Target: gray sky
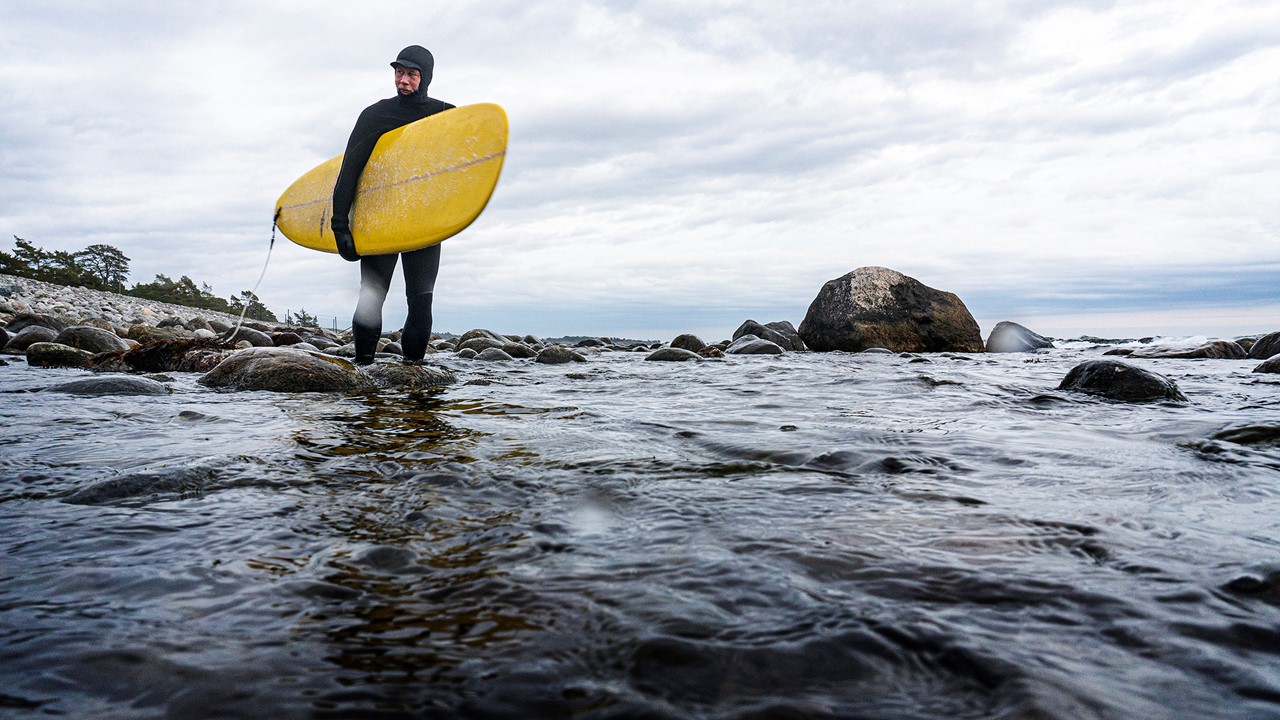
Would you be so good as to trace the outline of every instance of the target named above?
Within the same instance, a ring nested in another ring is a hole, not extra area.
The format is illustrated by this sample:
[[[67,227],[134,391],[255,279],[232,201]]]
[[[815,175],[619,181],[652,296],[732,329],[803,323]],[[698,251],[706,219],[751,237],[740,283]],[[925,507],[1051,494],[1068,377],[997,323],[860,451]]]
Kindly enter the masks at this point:
[[[1014,320],[1048,335],[1236,334],[1280,330],[1280,81],[1280,2],[1185,0],[1117,2],[777,2],[769,1],[525,2],[64,2],[5,0],[0,6],[0,247],[11,251],[13,234],[53,251],[110,243],[130,257],[133,283],[187,275],[224,297],[252,287],[264,265],[275,199],[297,176],[341,151],[359,110],[394,91],[389,63],[405,44],[425,44],[438,60],[430,94],[456,104],[496,101],[508,111],[512,134],[503,176],[484,216],[444,246],[435,328],[459,332],[475,327],[538,335],[599,334],[664,339],[686,331],[721,340],[746,319],[799,321],[823,283],[864,265],[885,265],[961,297],[987,333],[999,320]],[[357,266],[280,238],[257,295],[277,313],[300,309],[347,324],[357,295]],[[404,320],[399,279],[386,306],[386,328]]]

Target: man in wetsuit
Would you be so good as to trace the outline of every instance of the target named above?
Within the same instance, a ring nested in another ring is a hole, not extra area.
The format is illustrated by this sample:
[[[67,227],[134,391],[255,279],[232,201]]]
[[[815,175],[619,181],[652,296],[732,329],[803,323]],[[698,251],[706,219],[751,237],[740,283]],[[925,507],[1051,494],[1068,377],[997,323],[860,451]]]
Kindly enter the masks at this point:
[[[406,362],[421,362],[431,337],[433,292],[439,266],[440,244],[400,254],[358,256],[350,228],[350,212],[355,199],[358,180],[378,140],[384,133],[455,106],[427,96],[427,89],[433,74],[434,58],[426,48],[414,45],[405,48],[391,65],[395,70],[396,96],[376,102],[361,113],[350,136],[333,194],[333,214],[331,223],[340,255],[350,261],[360,260],[361,289],[353,321],[356,364],[373,363],[382,324],[382,309],[398,259],[402,258],[408,306],[408,313],[401,341]]]

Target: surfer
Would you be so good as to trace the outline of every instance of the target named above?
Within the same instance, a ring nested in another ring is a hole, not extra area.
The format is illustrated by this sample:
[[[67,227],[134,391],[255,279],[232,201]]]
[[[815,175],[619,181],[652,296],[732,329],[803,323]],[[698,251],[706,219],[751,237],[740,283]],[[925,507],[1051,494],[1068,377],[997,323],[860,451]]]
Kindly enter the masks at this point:
[[[433,74],[434,58],[426,48],[414,44],[403,49],[391,64],[395,73],[396,96],[376,102],[361,113],[350,136],[332,197],[333,214],[331,224],[340,255],[348,261],[360,261],[361,289],[353,320],[356,363],[361,365],[373,363],[382,327],[382,309],[398,259],[402,262],[405,278],[408,312],[401,341],[406,362],[421,362],[431,337],[433,293],[440,261],[440,243],[402,254],[359,256],[350,229],[350,212],[356,196],[358,181],[379,138],[387,132],[455,106],[427,96],[427,90]]]

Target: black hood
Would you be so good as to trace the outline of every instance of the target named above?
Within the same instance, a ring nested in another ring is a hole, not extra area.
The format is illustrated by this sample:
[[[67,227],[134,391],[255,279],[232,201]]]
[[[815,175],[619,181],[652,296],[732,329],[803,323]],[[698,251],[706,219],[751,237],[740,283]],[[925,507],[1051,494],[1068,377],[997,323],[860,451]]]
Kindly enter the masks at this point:
[[[393,67],[400,66],[418,70],[421,77],[419,88],[410,96],[400,96],[402,100],[413,102],[422,102],[426,100],[428,87],[432,79],[434,66],[434,59],[430,51],[420,45],[411,45],[402,50],[391,64]]]

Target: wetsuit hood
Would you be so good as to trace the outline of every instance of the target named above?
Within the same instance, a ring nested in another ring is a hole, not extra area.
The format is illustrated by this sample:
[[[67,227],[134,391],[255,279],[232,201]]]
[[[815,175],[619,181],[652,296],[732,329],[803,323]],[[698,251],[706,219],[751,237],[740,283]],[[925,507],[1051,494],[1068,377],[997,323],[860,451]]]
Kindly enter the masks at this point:
[[[418,70],[420,74],[420,83],[418,88],[413,94],[406,96],[400,96],[402,100],[417,103],[421,103],[427,99],[427,91],[433,75],[434,63],[433,55],[424,47],[417,45],[412,45],[403,49],[390,65],[394,67],[400,66]]]

